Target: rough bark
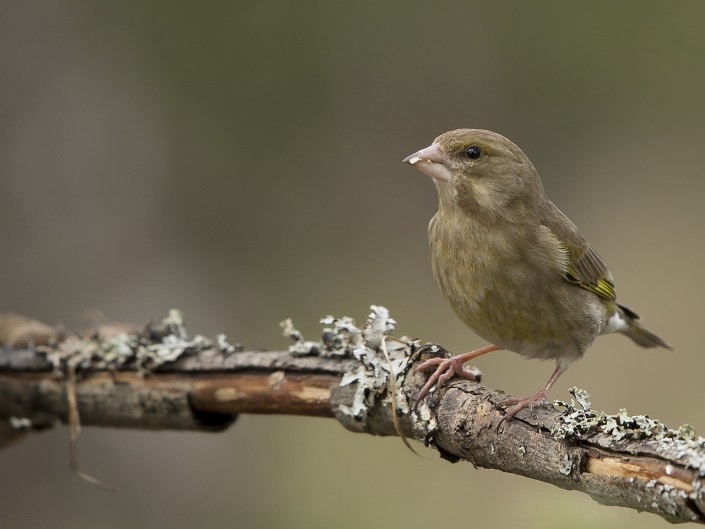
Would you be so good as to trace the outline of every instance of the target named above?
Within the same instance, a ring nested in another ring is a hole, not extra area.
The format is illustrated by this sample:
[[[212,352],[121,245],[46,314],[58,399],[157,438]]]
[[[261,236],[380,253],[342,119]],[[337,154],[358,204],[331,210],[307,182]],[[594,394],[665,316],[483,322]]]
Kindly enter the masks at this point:
[[[214,350],[205,350],[197,356],[189,357],[145,375],[131,369],[100,370],[88,369],[81,372],[75,389],[82,425],[150,429],[197,429],[218,430],[229,426],[239,413],[287,414],[332,417],[331,390],[338,385],[345,370],[357,365],[356,361],[293,356],[287,352],[240,352],[225,356]],[[64,377],[57,374],[44,356],[30,350],[0,349],[0,417],[28,418],[36,428],[68,421],[67,383]]]

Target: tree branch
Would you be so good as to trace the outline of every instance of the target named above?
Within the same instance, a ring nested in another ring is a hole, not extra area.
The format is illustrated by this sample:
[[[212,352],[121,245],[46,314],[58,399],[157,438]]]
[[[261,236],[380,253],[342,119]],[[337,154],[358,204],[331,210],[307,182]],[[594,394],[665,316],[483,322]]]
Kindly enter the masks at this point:
[[[0,439],[13,440],[23,428],[39,429],[70,420],[69,394],[74,393],[82,425],[158,429],[192,429],[216,431],[229,427],[239,413],[269,413],[334,417],[349,430],[377,435],[403,435],[435,447],[447,461],[467,460],[479,467],[495,468],[586,493],[602,504],[618,505],[654,513],[674,522],[705,522],[705,440],[683,427],[677,432],[643,416],[609,415],[591,410],[583,391],[573,390],[578,404],[565,404],[521,411],[512,422],[502,422],[503,413],[495,406],[507,395],[470,381],[451,381],[414,409],[409,404],[426,377],[410,369],[414,361],[448,353],[438,346],[387,336],[394,323],[383,308],[375,307],[366,324],[358,328],[349,318],[326,318],[322,342],[306,342],[288,321],[284,331],[296,341],[289,352],[237,352],[224,340],[189,339],[177,320],[131,333],[114,333],[109,325],[80,335],[62,336],[59,332],[41,340],[47,344],[26,347],[27,343],[0,349],[0,423]]]

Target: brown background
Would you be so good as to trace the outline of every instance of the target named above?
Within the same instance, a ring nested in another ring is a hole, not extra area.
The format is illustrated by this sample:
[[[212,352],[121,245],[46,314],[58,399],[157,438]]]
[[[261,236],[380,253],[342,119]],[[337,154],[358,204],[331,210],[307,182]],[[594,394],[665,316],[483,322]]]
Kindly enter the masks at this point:
[[[705,5],[701,2],[529,2],[260,2],[2,2],[0,26],[0,311],[14,311],[73,328],[91,324],[96,309],[115,321],[160,319],[171,306],[184,309],[191,331],[211,335],[221,331],[250,348],[284,348],[277,323],[288,316],[310,337],[316,338],[319,318],[329,313],[364,318],[371,303],[389,306],[401,332],[441,343],[457,353],[482,344],[445,306],[431,278],[425,228],[437,205],[430,179],[399,162],[445,130],[460,127],[490,128],[511,137],[533,159],[553,200],[578,224],[613,269],[621,299],[675,346],[675,352],[641,350],[622,337],[605,337],[559,381],[551,397],[565,399],[572,384],[589,390],[598,409],[650,414],[675,427],[687,421],[705,432],[703,326],[705,86]],[[82,468],[122,489],[116,496],[81,482],[68,471],[66,428],[35,436],[0,455],[0,526],[9,528],[272,527],[566,527],[664,526],[659,518],[597,505],[587,497],[508,475],[413,456],[397,439],[375,439],[348,433],[331,420],[245,416],[224,435],[157,433],[85,429],[80,441]],[[501,352],[478,361],[488,384],[518,394],[533,392],[547,379],[553,366]]]

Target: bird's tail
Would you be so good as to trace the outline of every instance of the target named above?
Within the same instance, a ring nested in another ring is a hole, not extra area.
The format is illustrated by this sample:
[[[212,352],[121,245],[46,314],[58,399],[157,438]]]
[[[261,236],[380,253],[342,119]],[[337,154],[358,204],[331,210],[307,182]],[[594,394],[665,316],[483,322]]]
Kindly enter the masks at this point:
[[[632,310],[625,306],[617,304],[620,311],[626,324],[620,331],[639,345],[646,348],[651,348],[660,346],[669,349],[673,349],[670,345],[657,335],[644,328],[640,321],[639,315]]]

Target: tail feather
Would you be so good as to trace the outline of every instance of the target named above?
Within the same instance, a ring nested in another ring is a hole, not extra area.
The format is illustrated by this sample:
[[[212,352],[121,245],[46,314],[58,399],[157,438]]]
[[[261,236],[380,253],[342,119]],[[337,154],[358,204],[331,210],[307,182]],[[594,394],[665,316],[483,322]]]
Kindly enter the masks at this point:
[[[669,349],[673,349],[670,345],[657,335],[648,330],[640,323],[638,314],[623,305],[617,305],[627,326],[619,330],[639,345],[646,348],[661,347]]]

